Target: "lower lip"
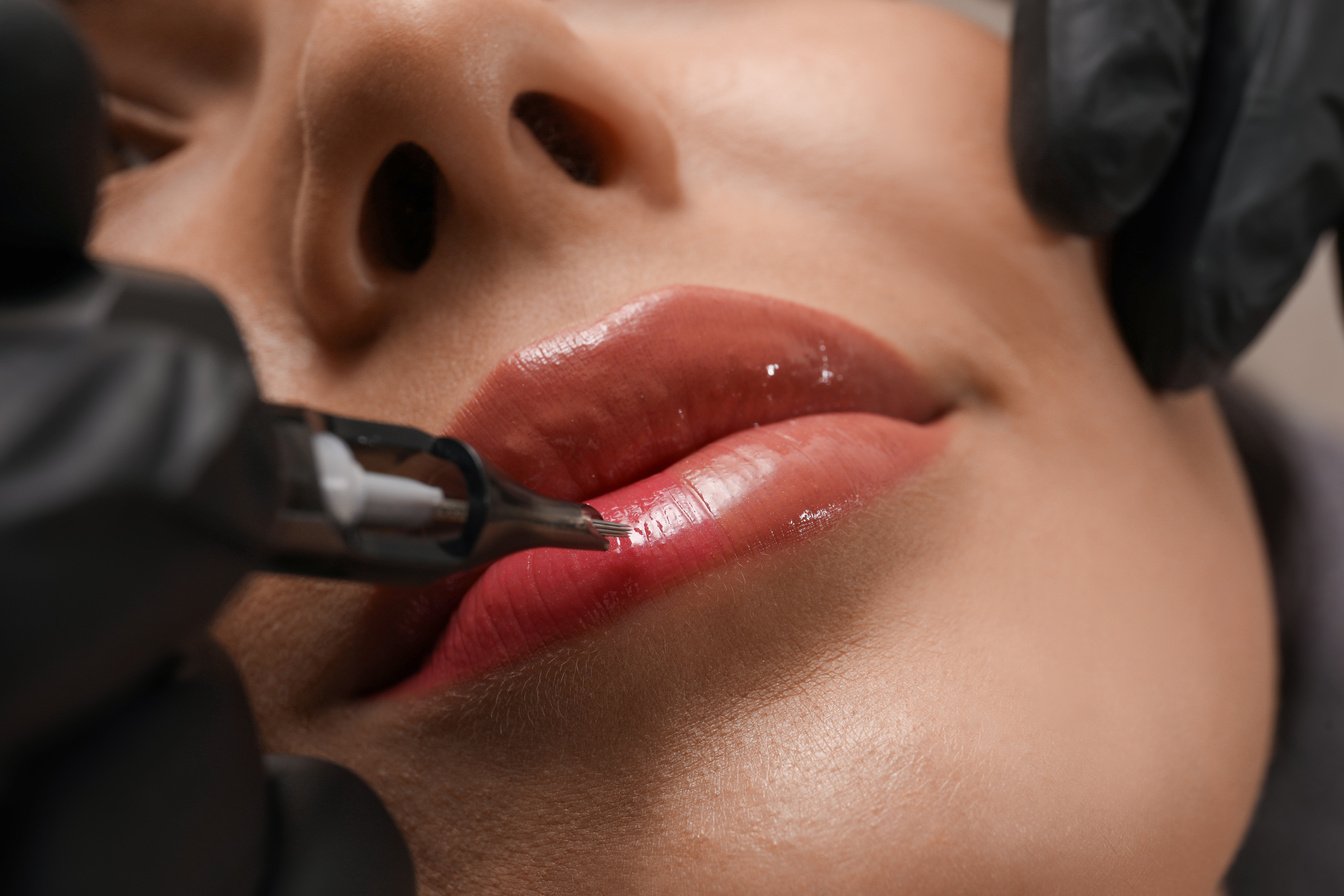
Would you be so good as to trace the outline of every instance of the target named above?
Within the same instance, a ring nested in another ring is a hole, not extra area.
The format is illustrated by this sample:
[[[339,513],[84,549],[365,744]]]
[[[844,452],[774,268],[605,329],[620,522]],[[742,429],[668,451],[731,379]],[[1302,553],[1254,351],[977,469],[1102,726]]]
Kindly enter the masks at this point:
[[[836,526],[852,513],[906,482],[936,456],[947,440],[947,423],[918,424],[873,414],[845,413],[802,417],[741,432],[715,442],[660,473],[590,502],[606,519],[630,523],[636,534],[604,554],[541,549],[509,557],[490,567],[468,591],[423,668],[387,695],[419,695],[468,681],[514,663],[559,641],[605,625],[618,615],[689,580],[745,557],[769,554],[808,541]]]

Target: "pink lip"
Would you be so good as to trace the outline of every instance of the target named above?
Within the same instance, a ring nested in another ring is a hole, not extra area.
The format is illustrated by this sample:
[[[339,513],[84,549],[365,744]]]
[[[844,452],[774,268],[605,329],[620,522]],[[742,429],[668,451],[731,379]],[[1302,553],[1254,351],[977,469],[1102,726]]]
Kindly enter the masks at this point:
[[[945,409],[898,354],[870,334],[830,315],[785,302],[712,289],[678,287],[635,301],[590,327],[550,338],[516,353],[497,368],[447,431],[471,443],[499,468],[540,493],[592,503],[605,518],[632,523],[637,533],[605,554],[539,550],[512,556],[493,565],[473,583],[448,579],[434,596],[441,602],[461,600],[424,667],[390,693],[420,693],[478,677],[568,637],[602,625],[627,609],[736,558],[776,550],[825,531],[851,511],[900,484],[924,466],[946,442]]]

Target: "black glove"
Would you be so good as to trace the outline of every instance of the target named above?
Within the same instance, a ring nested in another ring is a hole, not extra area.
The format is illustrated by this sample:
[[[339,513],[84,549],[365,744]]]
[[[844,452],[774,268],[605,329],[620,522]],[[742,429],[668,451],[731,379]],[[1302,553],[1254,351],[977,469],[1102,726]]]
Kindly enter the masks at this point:
[[[1321,236],[1344,222],[1344,2],[1329,0],[1019,0],[1013,56],[1012,141],[1020,180],[1029,201],[1050,223],[1085,235],[1112,237],[1109,292],[1120,329],[1146,379],[1156,388],[1188,388],[1214,379],[1256,337],[1295,285]]]
[[[320,760],[263,757],[237,670],[205,632],[233,585],[256,563],[281,497],[255,383],[233,323],[213,294],[185,281],[95,268],[82,255],[97,172],[99,98],[84,54],[54,10],[30,0],[0,0],[0,200],[0,892],[7,894],[206,894],[210,896],[332,896],[413,893],[409,852],[374,793],[352,773]]]

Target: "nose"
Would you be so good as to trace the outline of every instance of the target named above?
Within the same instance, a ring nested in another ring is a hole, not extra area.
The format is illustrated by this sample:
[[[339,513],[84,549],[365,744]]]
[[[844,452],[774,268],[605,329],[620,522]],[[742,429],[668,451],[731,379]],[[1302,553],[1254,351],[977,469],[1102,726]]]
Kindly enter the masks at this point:
[[[364,5],[331,0],[317,12],[305,45],[296,102],[304,153],[292,244],[296,297],[303,315],[321,342],[344,345],[368,340],[400,309],[421,300],[443,302],[444,269],[472,263],[472,257],[508,258],[498,250],[558,239],[556,208],[585,204],[599,207],[613,194],[636,194],[640,202],[663,204],[676,201],[675,148],[654,104],[569,28],[552,6],[533,0],[388,0]]]

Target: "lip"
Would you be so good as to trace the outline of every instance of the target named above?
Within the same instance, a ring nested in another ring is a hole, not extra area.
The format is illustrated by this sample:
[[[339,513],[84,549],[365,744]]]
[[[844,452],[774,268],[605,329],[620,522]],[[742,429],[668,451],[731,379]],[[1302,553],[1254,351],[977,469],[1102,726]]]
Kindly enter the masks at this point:
[[[503,472],[542,494],[593,504],[607,519],[631,523],[636,533],[605,554],[540,549],[507,557],[476,576],[445,579],[418,601],[422,620],[438,636],[427,662],[384,696],[422,694],[479,677],[568,638],[600,626],[672,587],[746,556],[774,552],[811,540],[921,470],[946,442],[945,405],[897,352],[869,333],[832,315],[778,300],[704,287],[674,287],[636,300],[590,326],[554,336],[514,353],[494,370],[445,431],[469,442]]]

